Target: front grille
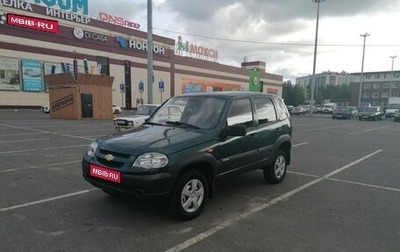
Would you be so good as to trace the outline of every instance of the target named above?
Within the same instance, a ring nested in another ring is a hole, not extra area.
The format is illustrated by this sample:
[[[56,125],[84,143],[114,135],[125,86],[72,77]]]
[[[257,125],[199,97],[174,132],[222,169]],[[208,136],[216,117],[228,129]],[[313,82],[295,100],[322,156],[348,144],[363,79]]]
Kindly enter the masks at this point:
[[[109,151],[101,149],[98,149],[97,153],[96,151],[96,158],[97,162],[107,167],[114,168],[120,168],[129,160],[130,156],[130,155],[120,153],[116,152]],[[108,155],[112,155],[113,157],[113,159],[109,161],[104,158]]]

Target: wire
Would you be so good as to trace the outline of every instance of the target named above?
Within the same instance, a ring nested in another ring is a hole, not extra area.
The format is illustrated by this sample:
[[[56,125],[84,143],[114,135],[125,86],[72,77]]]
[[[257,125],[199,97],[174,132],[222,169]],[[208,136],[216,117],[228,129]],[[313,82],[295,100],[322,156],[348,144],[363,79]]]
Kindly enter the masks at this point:
[[[208,39],[233,42],[244,43],[258,44],[269,45],[291,46],[314,46],[314,44],[297,43],[271,42],[264,42],[256,41],[244,40],[236,39],[222,38],[207,36],[188,33],[180,32],[173,31],[160,28],[152,27],[155,29],[153,30],[158,30],[175,34],[179,34]],[[352,44],[318,44],[318,46],[335,47],[356,47],[363,46],[362,44],[358,45]],[[386,45],[365,45],[368,47],[376,47],[395,47],[400,46],[400,45],[392,44],[393,45],[388,44]]]

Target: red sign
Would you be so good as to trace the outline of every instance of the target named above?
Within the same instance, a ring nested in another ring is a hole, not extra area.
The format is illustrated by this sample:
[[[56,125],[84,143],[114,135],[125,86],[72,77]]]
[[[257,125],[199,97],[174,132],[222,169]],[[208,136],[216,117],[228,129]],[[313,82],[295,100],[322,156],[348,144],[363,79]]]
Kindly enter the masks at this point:
[[[114,24],[131,28],[138,29],[140,28],[140,24],[123,19],[125,18],[119,17],[102,12],[99,12],[98,16],[98,20]]]
[[[90,174],[91,176],[107,180],[117,183],[121,183],[121,179],[120,172],[98,166],[91,164],[90,165]]]
[[[58,22],[56,21],[48,20],[25,16],[12,14],[7,14],[7,24],[14,26],[22,27],[50,33],[57,34],[59,30]]]

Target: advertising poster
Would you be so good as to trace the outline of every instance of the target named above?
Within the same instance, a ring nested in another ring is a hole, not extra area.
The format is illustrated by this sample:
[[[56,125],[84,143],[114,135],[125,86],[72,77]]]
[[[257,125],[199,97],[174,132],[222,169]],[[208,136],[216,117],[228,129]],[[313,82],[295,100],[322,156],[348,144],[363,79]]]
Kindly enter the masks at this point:
[[[16,91],[20,90],[20,85],[19,68],[18,61],[17,59],[5,58],[0,58],[0,90],[7,90]]]
[[[37,61],[29,60],[22,60],[22,70],[23,76],[22,74],[23,85],[22,87],[23,91],[32,92],[39,92],[43,91],[42,70],[41,66],[41,62]]]
[[[249,91],[259,92],[263,89],[262,88],[260,85],[260,72],[257,70],[250,70],[249,77]]]
[[[185,79],[184,79],[183,78],[182,89],[182,93],[187,93],[206,92],[227,91],[239,91],[241,90],[241,86],[239,85],[222,83],[207,81]]]

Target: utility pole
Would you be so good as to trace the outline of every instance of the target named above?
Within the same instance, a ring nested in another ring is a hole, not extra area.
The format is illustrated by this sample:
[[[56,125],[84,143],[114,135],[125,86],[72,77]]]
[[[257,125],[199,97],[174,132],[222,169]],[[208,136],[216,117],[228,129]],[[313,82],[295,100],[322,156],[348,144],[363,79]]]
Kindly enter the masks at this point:
[[[391,60],[392,58],[391,74],[390,82],[389,91],[389,97],[392,97],[392,85],[393,77],[393,73],[394,59],[398,56],[393,55],[395,56],[390,56]]]
[[[362,60],[361,73],[360,80],[359,95],[358,104],[362,103],[361,102],[362,94],[363,78],[364,61],[365,49],[366,37],[372,35],[368,33],[364,33],[366,34],[360,34],[360,36],[364,37],[363,49]]]
[[[310,92],[311,90],[310,97],[310,109],[311,114],[313,114],[314,106],[314,94],[316,82],[316,78],[315,74],[316,70],[316,65],[317,49],[318,35],[319,17],[319,7],[320,3],[326,1],[324,0],[312,0],[313,3],[317,3],[317,9],[316,28],[315,38],[314,53],[313,70],[313,74],[312,78]]]
[[[151,104],[153,103],[153,82],[154,78],[153,73],[153,49],[152,18],[152,0],[147,0],[147,81],[148,89],[147,87],[148,99],[148,103]]]

